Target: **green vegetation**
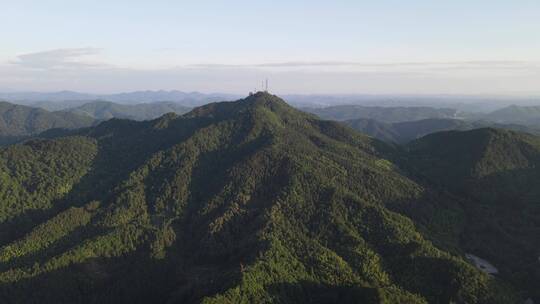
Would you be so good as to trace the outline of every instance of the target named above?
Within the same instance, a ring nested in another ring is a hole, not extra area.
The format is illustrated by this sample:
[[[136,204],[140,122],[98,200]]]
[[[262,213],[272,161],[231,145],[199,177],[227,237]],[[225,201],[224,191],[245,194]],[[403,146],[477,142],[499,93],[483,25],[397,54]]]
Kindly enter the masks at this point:
[[[324,121],[293,109],[274,95],[258,93],[239,101],[208,104],[182,116],[169,114],[155,120],[141,122],[113,119],[92,128],[75,131],[75,135],[11,146],[0,150],[0,196],[2,200],[0,246],[0,301],[8,303],[288,303],[295,302],[354,303],[520,303],[523,290],[514,277],[490,277],[466,261],[460,239],[470,212],[456,203],[454,194],[441,191],[414,171],[411,164],[422,166],[423,157],[415,152],[406,153],[334,122]],[[489,161],[476,166],[479,175],[530,164],[516,157],[510,165],[490,166]],[[534,278],[522,272],[524,278]]]
[[[85,137],[70,137],[52,141],[34,140],[21,145],[13,145],[0,150],[0,223],[31,210],[51,209],[55,202],[66,196],[74,185],[88,170],[97,149],[95,140]]]

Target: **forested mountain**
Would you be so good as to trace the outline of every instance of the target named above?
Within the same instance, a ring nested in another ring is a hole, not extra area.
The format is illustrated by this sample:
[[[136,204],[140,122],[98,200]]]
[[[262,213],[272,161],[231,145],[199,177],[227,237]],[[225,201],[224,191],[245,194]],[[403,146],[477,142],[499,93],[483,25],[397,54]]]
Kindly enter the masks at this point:
[[[94,101],[96,102],[87,103],[78,107],[65,110],[65,112],[88,116],[98,120],[107,120],[113,118],[120,118],[138,120],[147,120],[154,119],[170,112],[178,114],[183,114],[189,111],[189,108],[173,102],[163,102],[147,103],[128,105],[119,104],[105,101]]]
[[[465,231],[461,236],[463,245],[466,250],[477,253],[499,266],[499,271],[535,293],[536,299],[540,299],[539,285],[540,279],[540,186],[540,138],[526,134],[486,128],[463,132],[450,131],[429,135],[408,145],[409,153],[409,164],[418,175],[468,200],[461,205],[465,213]]]
[[[42,109],[13,104],[0,101],[0,145],[17,141],[28,136],[35,135],[46,130],[54,128],[62,128],[71,129],[89,126],[94,123],[94,119],[84,116],[77,115],[72,113],[53,112],[49,112]]]
[[[208,104],[181,116],[169,114],[155,120],[141,122],[113,119],[94,127],[73,132],[72,136],[30,141],[0,149],[0,301],[6,303],[360,303],[519,303],[532,292],[536,273],[523,271],[522,261],[508,262],[510,256],[537,267],[529,256],[536,243],[487,256],[502,264],[500,276],[489,276],[464,259],[466,252],[482,255],[498,238],[489,234],[498,228],[492,214],[477,212],[476,206],[502,206],[505,202],[491,201],[487,191],[475,194],[473,186],[480,186],[486,176],[527,173],[521,178],[536,176],[536,137],[481,129],[479,137],[459,139],[460,133],[444,133],[440,141],[436,134],[408,146],[409,152],[390,146],[335,122],[319,120],[315,116],[297,111],[275,96],[259,92],[241,101]],[[516,223],[517,207],[507,222],[531,236],[538,232],[538,222],[532,217],[522,224]],[[451,176],[464,177],[464,184],[448,182],[444,165],[456,160],[463,162],[454,168]],[[480,145],[471,157],[450,154],[468,145]],[[446,135],[456,139],[455,150],[444,153]],[[493,145],[499,135],[507,138],[502,142],[520,145],[511,149],[504,144]],[[509,185],[498,189],[512,195],[516,193]],[[537,190],[528,187],[527,198],[534,198]],[[511,153],[507,158],[500,155],[507,147]],[[487,240],[486,245],[474,244],[474,240]]]
[[[455,118],[461,115],[456,109],[451,109],[424,107],[384,107],[370,106],[348,105],[340,105],[338,106],[334,106],[322,108],[303,108],[304,111],[315,114],[323,119],[342,121],[356,119],[373,119],[379,121],[379,122],[390,123],[419,120],[433,118]]]
[[[343,122],[356,130],[387,142],[398,143],[405,143],[429,134],[442,131],[455,130],[470,130],[480,128],[490,127],[511,130],[536,134],[540,134],[540,129],[521,125],[496,123],[488,121],[470,121],[458,119],[425,119],[421,120],[392,123],[385,123],[370,119],[356,119]]]

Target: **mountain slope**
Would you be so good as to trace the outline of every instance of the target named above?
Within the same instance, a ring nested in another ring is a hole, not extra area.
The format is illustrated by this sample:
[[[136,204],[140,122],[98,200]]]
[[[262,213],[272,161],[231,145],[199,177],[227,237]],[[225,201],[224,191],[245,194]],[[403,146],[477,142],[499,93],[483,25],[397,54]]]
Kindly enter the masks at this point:
[[[102,120],[107,120],[113,118],[120,118],[138,120],[147,120],[154,119],[170,112],[178,114],[183,114],[189,111],[189,108],[172,102],[158,102],[147,104],[123,105],[105,101],[94,101],[96,102],[87,103],[75,108],[65,110],[65,112],[73,113],[79,115],[89,116],[95,119]]]
[[[495,129],[478,129],[465,132],[445,132],[429,135],[408,145],[410,164],[419,175],[435,184],[468,199],[462,206],[468,218],[465,232],[462,236],[462,243],[465,249],[487,259],[498,266],[501,273],[519,283],[540,298],[537,287],[540,280],[540,203],[540,138],[527,134]]]
[[[322,108],[304,108],[303,110],[317,115],[323,119],[342,121],[356,119],[373,119],[379,121],[379,122],[390,123],[419,120],[431,118],[456,118],[459,114],[458,110],[450,109],[442,109],[427,107],[376,107],[353,105],[341,105]]]
[[[41,109],[7,103],[8,102],[0,102],[0,144],[4,144],[16,141],[27,136],[34,135],[49,129],[58,128],[74,129],[89,126],[93,124],[94,120],[88,117],[78,115],[70,113],[54,112],[49,112]]]
[[[13,185],[2,190],[1,195],[11,198],[10,204],[2,203],[0,262],[0,298],[3,302],[46,303],[227,303],[278,302],[447,303],[451,301],[470,303],[514,303],[516,294],[498,279],[489,277],[464,260],[459,252],[453,254],[436,247],[428,239],[434,235],[418,228],[410,219],[394,211],[435,203],[441,196],[406,177],[387,157],[397,151],[380,142],[364,136],[334,122],[324,121],[293,109],[274,95],[258,93],[245,99],[234,102],[209,104],[180,117],[170,114],[156,120],[141,122],[113,119],[93,128],[79,131],[77,136],[42,141],[38,140],[1,149],[0,170],[2,178]],[[43,197],[42,202],[28,203],[31,196]],[[74,168],[69,175],[61,175],[66,166]],[[44,173],[36,176],[31,171],[32,166]],[[70,148],[74,153],[57,153]]]

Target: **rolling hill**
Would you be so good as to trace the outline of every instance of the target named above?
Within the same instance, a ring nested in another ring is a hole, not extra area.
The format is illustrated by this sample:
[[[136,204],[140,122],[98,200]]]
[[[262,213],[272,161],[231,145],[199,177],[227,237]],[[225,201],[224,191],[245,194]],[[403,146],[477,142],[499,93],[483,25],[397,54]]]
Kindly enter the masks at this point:
[[[73,129],[90,126],[94,123],[94,119],[84,116],[71,113],[55,112],[49,112],[42,109],[13,104],[5,102],[0,102],[0,145],[15,142],[29,136],[35,135],[47,130],[55,128]]]
[[[292,108],[279,98],[267,93],[258,93],[241,100],[208,104],[181,116],[172,113],[151,121],[109,120],[95,127],[72,132],[71,136],[34,140],[0,149],[0,301],[7,303],[287,303],[295,302],[338,303],[520,303],[530,287],[522,288],[522,280],[534,279],[533,274],[508,272],[496,277],[489,276],[465,260],[465,249],[477,254],[482,250],[460,242],[466,227],[471,239],[483,237],[483,232],[463,226],[472,214],[462,204],[475,199],[437,175],[437,167],[430,168],[430,161],[447,157],[435,136],[410,146],[407,152],[366,136],[336,122],[325,121]],[[463,164],[482,169],[483,174],[529,168],[537,150],[526,145],[518,148],[527,162],[513,153],[505,166],[465,159]],[[534,137],[506,132],[512,138],[534,142]],[[517,248],[514,252],[528,260],[527,252]],[[490,215],[477,214],[480,223]],[[424,157],[433,148],[433,153],[433,158]],[[509,264],[508,269],[515,270],[519,265]],[[452,193],[440,189],[444,184]],[[465,139],[460,145],[472,144]],[[453,192],[466,195],[461,199]]]

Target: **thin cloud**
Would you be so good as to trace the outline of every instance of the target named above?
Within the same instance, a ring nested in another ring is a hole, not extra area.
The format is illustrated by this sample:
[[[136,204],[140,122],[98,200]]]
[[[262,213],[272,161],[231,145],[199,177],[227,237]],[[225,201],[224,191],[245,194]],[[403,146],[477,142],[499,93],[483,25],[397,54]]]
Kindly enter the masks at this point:
[[[44,69],[87,68],[92,67],[102,67],[108,65],[101,63],[91,62],[84,59],[90,56],[100,55],[101,49],[95,48],[88,47],[84,48],[80,48],[58,49],[46,51],[24,54],[18,56],[16,61],[10,63],[29,68]]]
[[[291,62],[261,63],[245,64],[232,64],[210,63],[191,64],[186,66],[192,68],[214,68],[218,69],[229,68],[285,68],[308,67],[344,67],[367,68],[455,68],[471,68],[475,69],[498,68],[514,68],[537,67],[539,62],[517,61],[458,61],[436,62],[400,62],[378,63],[371,63],[348,61],[293,61]]]

